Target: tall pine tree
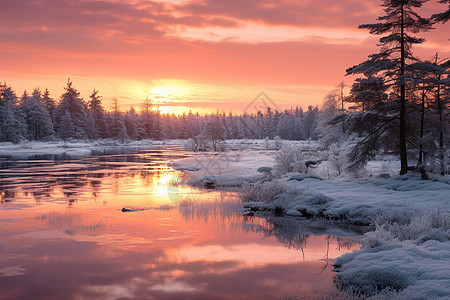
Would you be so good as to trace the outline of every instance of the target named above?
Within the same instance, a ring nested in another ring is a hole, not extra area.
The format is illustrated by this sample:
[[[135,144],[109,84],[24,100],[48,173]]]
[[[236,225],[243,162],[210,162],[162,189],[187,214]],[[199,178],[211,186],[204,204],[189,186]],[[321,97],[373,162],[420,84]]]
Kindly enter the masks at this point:
[[[55,110],[55,118],[58,125],[57,131],[61,130],[60,126],[62,117],[66,114],[66,111],[68,111],[70,115],[73,126],[73,131],[72,138],[82,139],[86,137],[86,119],[85,104],[80,96],[80,94],[73,86],[72,80],[68,79],[67,85],[65,88],[65,93],[61,96],[61,100],[56,109]]]
[[[25,118],[22,112],[19,108],[16,94],[10,87],[5,84],[0,87],[0,141],[4,141],[9,142],[18,143],[28,138],[27,125],[25,121]]]
[[[400,175],[404,174],[408,172],[407,141],[407,104],[406,93],[407,83],[411,80],[406,73],[406,67],[409,61],[415,61],[411,48],[415,44],[422,44],[426,39],[414,37],[412,34],[431,29],[431,23],[428,19],[420,17],[414,10],[421,7],[427,0],[383,0],[383,6],[386,14],[378,18],[379,23],[359,25],[359,28],[368,29],[371,34],[380,35],[385,35],[379,39],[381,49],[379,53],[370,55],[368,60],[347,70],[347,75],[364,73],[366,75],[373,74],[377,74],[379,78],[383,78],[385,84],[391,88],[391,94],[390,101],[395,103],[396,116],[382,123],[378,129],[372,134],[377,135],[382,132],[381,127],[388,126],[392,126],[391,121],[398,121],[399,125],[398,136],[398,142],[401,164]],[[380,111],[384,115],[386,112]]]

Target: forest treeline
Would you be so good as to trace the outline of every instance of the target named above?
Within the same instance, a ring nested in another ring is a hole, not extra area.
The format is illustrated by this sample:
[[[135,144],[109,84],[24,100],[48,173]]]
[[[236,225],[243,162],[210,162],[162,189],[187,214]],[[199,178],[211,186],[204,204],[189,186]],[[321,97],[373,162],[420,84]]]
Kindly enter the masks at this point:
[[[318,126],[320,115],[318,107],[309,106],[306,112],[298,107],[280,112],[269,108],[252,114],[246,114],[236,115],[231,113],[219,112],[202,115],[190,112],[178,115],[161,113],[150,99],[144,99],[138,109],[132,108],[124,112],[120,108],[118,99],[114,99],[112,109],[108,111],[103,107],[101,94],[95,89],[87,101],[82,99],[70,78],[58,102],[50,96],[48,90],[41,92],[39,88],[35,88],[31,94],[25,92],[19,98],[8,84],[0,84],[0,141],[17,143],[26,140],[39,140],[43,141],[55,139],[93,139],[110,138],[123,140],[131,140],[152,139],[156,140],[175,139],[200,139],[214,142],[226,139],[258,139],[279,137],[288,140],[318,139],[319,134]]]

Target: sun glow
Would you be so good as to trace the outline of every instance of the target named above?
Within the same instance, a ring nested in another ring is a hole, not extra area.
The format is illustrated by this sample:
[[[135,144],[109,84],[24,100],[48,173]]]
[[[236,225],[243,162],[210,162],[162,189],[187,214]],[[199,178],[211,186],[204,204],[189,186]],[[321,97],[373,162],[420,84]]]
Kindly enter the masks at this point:
[[[189,96],[192,92],[192,88],[187,82],[180,80],[162,80],[154,82],[154,86],[151,87],[149,94],[150,98],[155,101],[156,104],[160,103],[177,102],[182,101],[186,101]]]

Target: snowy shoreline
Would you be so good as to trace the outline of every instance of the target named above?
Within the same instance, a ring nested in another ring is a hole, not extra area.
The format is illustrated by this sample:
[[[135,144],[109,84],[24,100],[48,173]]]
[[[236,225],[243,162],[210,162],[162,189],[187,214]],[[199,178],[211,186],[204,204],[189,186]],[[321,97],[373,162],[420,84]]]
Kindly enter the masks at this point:
[[[450,252],[450,176],[443,176],[430,180],[422,180],[419,174],[395,175],[398,161],[371,161],[366,169],[367,173],[359,178],[343,175],[328,180],[313,174],[290,173],[276,179],[261,171],[276,168],[275,151],[262,151],[249,150],[236,152],[194,154],[194,158],[188,158],[175,161],[172,166],[176,169],[185,171],[188,175],[188,183],[199,186],[203,185],[205,181],[212,181],[219,187],[236,187],[247,201],[243,203],[244,214],[263,217],[278,215],[293,218],[310,218],[329,219],[367,226],[372,229],[361,237],[362,249],[342,256],[335,261],[337,282],[345,291],[351,290],[351,296],[356,298],[419,299],[450,299],[450,269],[447,264]],[[390,173],[386,173],[386,163],[390,168]],[[233,160],[233,155],[239,155],[239,159]]]

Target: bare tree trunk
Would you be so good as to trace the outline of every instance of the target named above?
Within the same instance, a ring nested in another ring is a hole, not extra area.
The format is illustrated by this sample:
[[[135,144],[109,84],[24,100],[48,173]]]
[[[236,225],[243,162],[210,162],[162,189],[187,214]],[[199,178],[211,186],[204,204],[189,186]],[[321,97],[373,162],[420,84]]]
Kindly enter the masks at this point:
[[[423,157],[423,144],[422,140],[424,131],[424,125],[425,105],[425,98],[426,96],[425,91],[425,87],[423,83],[422,89],[423,87],[422,93],[421,112],[420,134],[419,153],[418,163],[419,167],[422,163]]]
[[[440,94],[440,83],[438,83],[437,88],[437,92],[436,96],[437,104],[439,119],[439,124],[438,128],[439,132],[439,151],[440,167],[440,171],[441,175],[445,175],[445,162],[444,147],[443,126],[443,112]],[[439,74],[438,78],[438,82],[441,78]]]
[[[405,70],[405,49],[404,16],[404,8],[402,4],[401,9],[401,40],[400,44],[401,48],[401,52],[400,63],[401,63],[400,70],[401,83],[400,90],[400,141],[400,156],[401,164],[400,175],[406,174],[408,170],[407,156],[406,139],[406,95],[404,78]]]

